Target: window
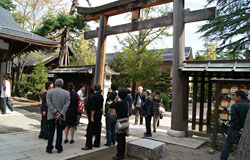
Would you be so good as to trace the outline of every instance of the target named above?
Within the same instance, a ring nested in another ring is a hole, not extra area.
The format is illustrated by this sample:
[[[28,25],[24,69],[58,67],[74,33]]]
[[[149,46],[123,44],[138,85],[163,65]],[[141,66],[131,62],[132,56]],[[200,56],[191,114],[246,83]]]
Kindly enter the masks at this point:
[[[11,74],[12,68],[12,61],[7,61],[7,69],[6,73],[9,74]]]

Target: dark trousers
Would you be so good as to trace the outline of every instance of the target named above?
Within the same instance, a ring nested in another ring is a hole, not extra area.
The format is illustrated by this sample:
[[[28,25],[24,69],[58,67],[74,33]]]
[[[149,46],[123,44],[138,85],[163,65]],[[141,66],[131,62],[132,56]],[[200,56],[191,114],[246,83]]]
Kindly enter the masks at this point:
[[[146,118],[145,116],[146,126],[146,133],[147,135],[151,135],[152,134],[151,131],[151,122],[152,116],[147,116]]]
[[[4,97],[6,98],[1,98],[2,102],[2,107],[1,105],[2,110],[2,114],[6,114],[6,104],[10,110],[13,111],[13,107],[11,105],[8,97]]]
[[[238,135],[237,131],[230,128],[228,132],[228,135],[225,142],[222,152],[220,156],[220,159],[223,160],[227,160],[229,156],[229,154],[232,148],[234,143],[235,143],[235,139],[236,140]]]
[[[117,145],[117,152],[116,156],[119,157],[123,158],[125,157],[126,143],[126,133],[120,133],[118,134],[117,132],[116,137],[116,139],[118,144]]]
[[[39,138],[46,138],[47,140],[48,136],[48,128],[47,119],[47,115],[43,116],[42,114],[41,126],[40,135],[39,133]]]
[[[92,139],[93,135],[95,135],[95,139],[94,144],[95,147],[99,147],[100,146],[101,132],[102,123],[101,122],[102,114],[97,112],[95,113],[94,122],[90,122],[92,121],[90,120],[91,116],[89,114],[88,119],[89,117],[89,122],[87,128],[87,134],[86,147],[91,148],[92,148]]]
[[[138,124],[138,119],[140,116],[140,124],[144,123],[143,122],[142,109],[142,108],[135,107],[136,116],[135,117],[135,124]]]
[[[62,145],[62,141],[63,125],[62,126],[61,122],[57,121],[55,119],[51,120],[47,120],[48,128],[48,141],[47,150],[51,151],[54,147],[53,146],[53,141],[55,130],[55,128],[57,128],[57,132],[56,143],[55,147],[57,150],[61,150],[63,149]]]
[[[106,118],[106,136],[107,140],[106,144],[110,146],[111,146],[111,142],[114,146],[115,143],[116,135],[115,131],[117,118],[115,115],[107,115]]]

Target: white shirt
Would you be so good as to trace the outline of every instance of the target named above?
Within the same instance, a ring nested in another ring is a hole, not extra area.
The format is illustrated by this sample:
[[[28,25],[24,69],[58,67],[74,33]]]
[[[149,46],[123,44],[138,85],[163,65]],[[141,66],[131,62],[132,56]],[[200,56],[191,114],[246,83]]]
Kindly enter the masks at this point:
[[[5,98],[4,89],[3,83],[5,83],[6,91],[5,89],[6,95],[6,97],[11,97],[11,93],[10,82],[8,80],[4,80],[6,81],[3,81],[1,89],[1,98]]]
[[[139,108],[141,108],[141,105],[142,101],[140,96],[138,96],[137,99],[136,107]]]
[[[83,102],[84,98],[85,98],[83,93],[81,89],[76,93],[80,96],[81,102]]]

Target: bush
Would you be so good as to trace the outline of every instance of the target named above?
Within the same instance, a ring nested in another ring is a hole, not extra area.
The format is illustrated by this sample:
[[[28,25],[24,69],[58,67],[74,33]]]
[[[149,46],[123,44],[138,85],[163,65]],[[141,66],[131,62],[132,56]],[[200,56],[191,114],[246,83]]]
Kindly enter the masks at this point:
[[[30,78],[29,77],[30,87],[31,85],[30,89],[30,93],[31,91],[36,97],[37,95],[40,99],[40,97],[44,91],[45,87],[45,85],[44,85],[48,80],[46,76],[47,75],[45,66],[44,65],[41,60],[40,58],[38,61],[38,63],[35,68],[32,72]]]
[[[160,97],[163,99],[163,104],[166,111],[170,111],[171,110],[170,97],[165,93],[161,93]]]
[[[26,80],[21,80],[23,81],[16,82],[15,85],[15,89],[17,90],[18,96],[27,98],[28,94],[28,92],[30,89],[30,85],[28,81]]]

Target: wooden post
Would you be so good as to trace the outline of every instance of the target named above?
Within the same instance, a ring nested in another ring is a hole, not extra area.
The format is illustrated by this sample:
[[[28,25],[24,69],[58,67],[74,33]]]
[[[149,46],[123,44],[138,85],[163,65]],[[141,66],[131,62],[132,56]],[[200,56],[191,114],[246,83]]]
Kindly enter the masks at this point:
[[[172,87],[173,91],[172,98],[172,106],[171,110],[172,114],[171,119],[171,128],[168,132],[169,135],[173,136],[182,137],[187,136],[186,131],[188,126],[184,115],[184,105],[183,101],[184,97],[184,86],[183,81],[185,78],[184,74],[183,74],[179,68],[179,67],[183,62],[185,59],[184,38],[185,34],[184,27],[184,0],[175,0],[173,4],[174,5],[173,10],[173,56],[174,54],[173,61],[173,81]]]
[[[206,73],[202,72],[201,79],[201,88],[200,92],[201,90],[200,101],[200,108],[199,123],[199,131],[202,131],[203,129],[203,121],[204,107],[204,103],[205,93],[204,95],[205,89],[205,74]]]
[[[138,21],[140,17],[140,9],[139,9],[132,11],[132,22]]]
[[[108,21],[108,17],[103,15],[101,16],[100,17],[99,27],[98,34],[98,42],[97,51],[96,62],[95,69],[94,84],[99,84],[103,87],[104,74],[105,62],[106,43],[105,29],[105,25],[106,27]]]
[[[211,113],[212,99],[212,82],[211,80],[212,76],[213,75],[209,74],[208,91],[208,99],[207,114],[207,132],[209,135],[211,128]]]
[[[184,128],[182,129],[186,129],[184,130],[186,135],[188,135],[188,127],[184,127],[187,126],[188,126],[188,120],[189,104],[188,100],[189,94],[189,78],[188,73],[183,73],[184,75],[183,86],[184,84],[183,89],[184,93],[183,98],[183,120],[184,118],[183,124]]]
[[[193,100],[192,115],[192,130],[195,130],[196,126],[196,113],[197,99],[197,74],[195,71],[194,75],[193,88],[194,86],[193,91]]]
[[[216,82],[216,100],[214,114],[214,122],[213,135],[212,148],[215,149],[216,149],[217,136],[218,126],[219,111],[220,97],[220,82]]]

